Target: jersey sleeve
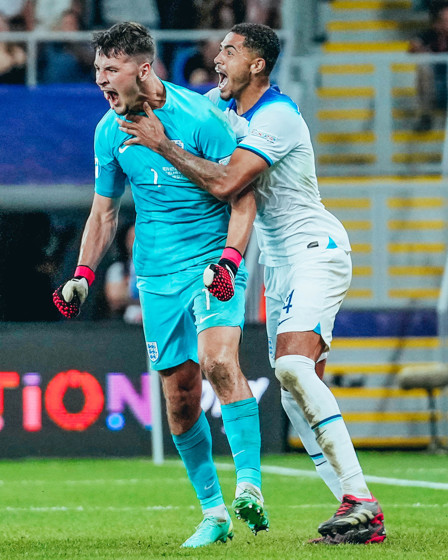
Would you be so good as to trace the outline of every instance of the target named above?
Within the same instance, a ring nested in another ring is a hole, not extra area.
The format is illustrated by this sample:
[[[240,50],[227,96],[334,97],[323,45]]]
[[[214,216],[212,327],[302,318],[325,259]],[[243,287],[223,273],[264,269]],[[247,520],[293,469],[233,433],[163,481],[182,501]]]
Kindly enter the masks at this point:
[[[249,124],[249,128],[246,136],[239,142],[238,147],[248,150],[256,154],[266,161],[269,166],[271,166],[282,158],[287,154],[300,142],[300,138],[304,135],[309,134],[305,124],[299,112],[288,104],[280,102],[267,105],[254,114]]]
[[[196,134],[196,140],[198,148],[205,159],[220,163],[227,163],[236,146],[236,140],[235,135],[223,113],[208,102],[207,105],[210,105],[206,114],[206,121],[202,120],[197,123]]]
[[[95,132],[95,139],[94,143],[95,155],[95,192],[102,196],[110,198],[118,198],[124,193],[126,181],[126,177],[113,154],[112,146],[108,140],[107,131],[99,125]]]

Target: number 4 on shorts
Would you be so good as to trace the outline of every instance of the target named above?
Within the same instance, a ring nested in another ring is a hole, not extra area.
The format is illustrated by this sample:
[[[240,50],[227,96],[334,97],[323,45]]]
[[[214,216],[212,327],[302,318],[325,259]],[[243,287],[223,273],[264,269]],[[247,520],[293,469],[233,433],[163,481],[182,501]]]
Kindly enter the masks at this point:
[[[290,308],[292,307],[292,303],[291,302],[294,292],[294,290],[292,290],[285,300],[285,304],[283,307],[283,309],[287,312],[285,313],[289,313]]]

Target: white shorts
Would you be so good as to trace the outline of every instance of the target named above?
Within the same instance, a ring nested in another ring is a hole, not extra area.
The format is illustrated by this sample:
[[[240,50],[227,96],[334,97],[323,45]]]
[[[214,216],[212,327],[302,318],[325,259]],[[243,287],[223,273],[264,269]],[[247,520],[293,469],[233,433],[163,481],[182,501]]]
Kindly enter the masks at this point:
[[[350,285],[352,272],[351,254],[339,248],[328,248],[321,240],[318,245],[301,251],[296,263],[278,267],[265,267],[265,286],[267,329],[270,361],[273,368],[275,364],[276,340],[279,333],[314,331],[321,335],[326,346],[324,352],[328,351],[331,344],[334,321]]]

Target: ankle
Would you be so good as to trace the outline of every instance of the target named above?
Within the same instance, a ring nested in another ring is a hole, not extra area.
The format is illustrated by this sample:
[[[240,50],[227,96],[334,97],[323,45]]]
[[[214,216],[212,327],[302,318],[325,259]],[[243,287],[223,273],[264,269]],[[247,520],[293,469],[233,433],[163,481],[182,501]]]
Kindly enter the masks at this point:
[[[264,500],[264,499],[260,488],[252,483],[248,482],[241,482],[237,484],[237,485],[235,493],[235,498],[238,498],[244,491],[248,491],[255,495],[263,504]]]
[[[227,521],[230,517],[226,507],[223,503],[222,505],[216,506],[209,508],[207,508],[203,510],[203,514],[204,518],[208,517],[212,517],[216,518],[220,521]]]

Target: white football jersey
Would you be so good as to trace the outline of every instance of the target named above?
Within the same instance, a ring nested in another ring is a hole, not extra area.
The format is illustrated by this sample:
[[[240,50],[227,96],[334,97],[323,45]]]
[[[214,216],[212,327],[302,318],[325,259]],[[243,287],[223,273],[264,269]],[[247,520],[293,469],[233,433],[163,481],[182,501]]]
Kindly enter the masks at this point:
[[[264,159],[270,167],[258,178],[255,193],[257,204],[257,216],[254,223],[261,253],[260,262],[268,266],[280,266],[297,261],[297,255],[315,241],[322,243],[328,242],[331,247],[337,246],[347,251],[351,250],[347,234],[339,220],[326,210],[321,200],[316,177],[314,153],[308,128],[296,104],[287,96],[283,94],[275,87],[271,87],[250,110],[241,116],[237,115],[235,101],[226,102],[220,99],[218,87],[212,90],[206,95],[227,114],[229,121],[237,136],[238,148],[251,151]]]

